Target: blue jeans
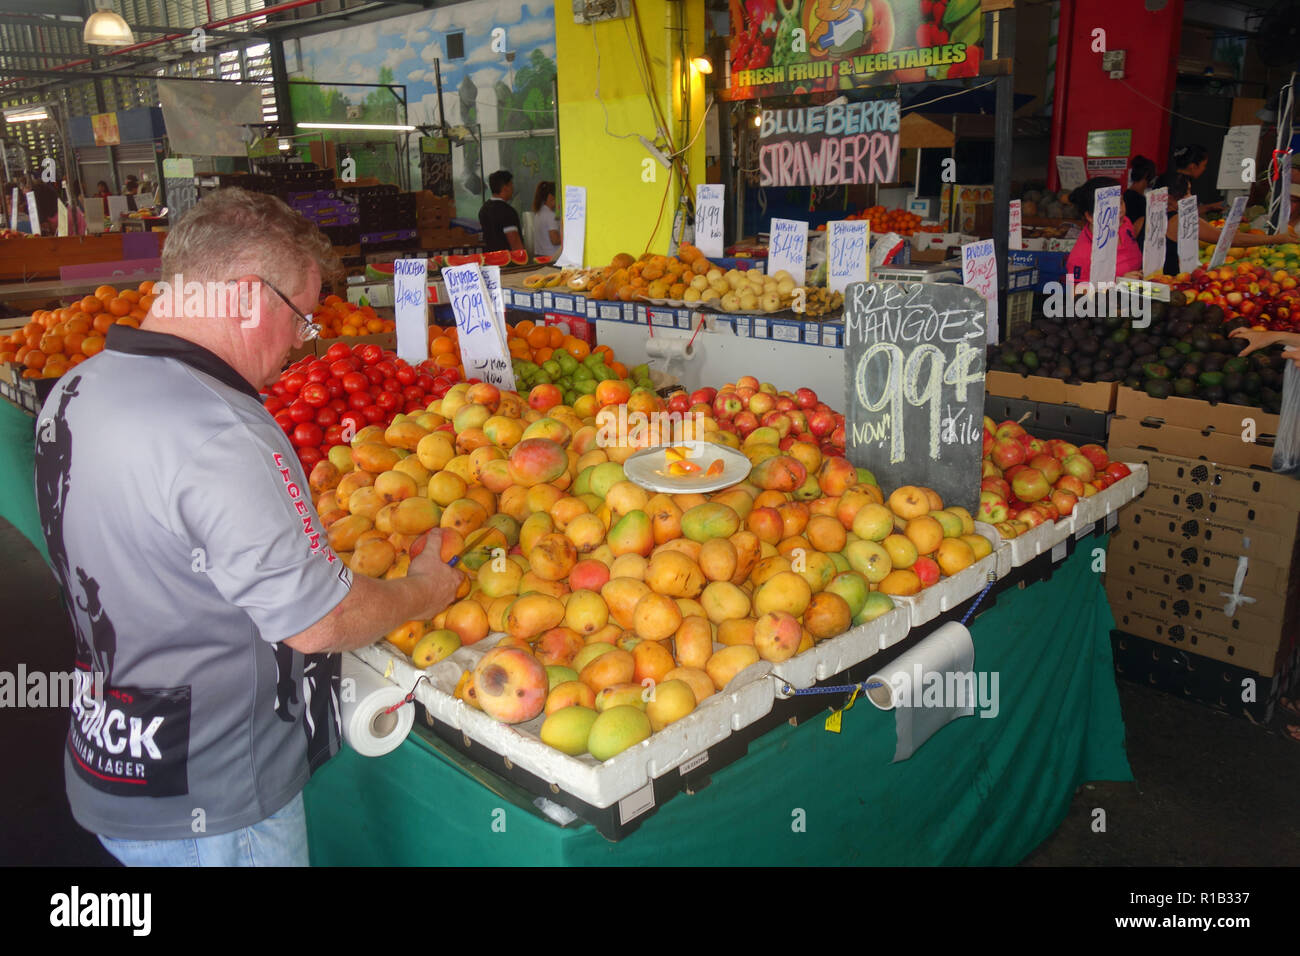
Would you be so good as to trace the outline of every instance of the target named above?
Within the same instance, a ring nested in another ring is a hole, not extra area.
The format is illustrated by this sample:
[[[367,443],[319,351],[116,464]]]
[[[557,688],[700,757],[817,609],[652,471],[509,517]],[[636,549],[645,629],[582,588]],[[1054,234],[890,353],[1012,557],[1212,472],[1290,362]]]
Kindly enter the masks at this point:
[[[267,867],[309,866],[308,847],[303,799],[300,793],[282,809],[259,823],[225,834],[187,839],[134,841],[114,839],[99,835],[100,841],[110,853],[126,866],[179,867],[213,866],[218,867],[250,866]]]

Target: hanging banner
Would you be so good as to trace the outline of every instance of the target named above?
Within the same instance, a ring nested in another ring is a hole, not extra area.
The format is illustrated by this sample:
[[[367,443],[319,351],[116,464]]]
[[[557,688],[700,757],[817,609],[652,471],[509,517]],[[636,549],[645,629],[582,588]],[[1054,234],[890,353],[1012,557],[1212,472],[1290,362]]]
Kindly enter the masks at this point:
[[[156,84],[171,149],[176,153],[203,156],[247,156],[246,126],[263,123],[261,85],[219,82],[202,82],[159,79]]]
[[[983,56],[984,18],[979,0],[953,0],[932,3],[907,0],[731,0],[730,74],[723,98],[740,99],[843,90],[887,84],[914,83],[977,76]]]
[[[889,183],[898,181],[900,112],[898,100],[875,100],[853,103],[839,103],[782,110],[766,110],[762,112],[759,152],[760,185],[765,187]]]
[[[115,112],[92,114],[91,122],[95,146],[120,145],[120,138],[117,117]]]

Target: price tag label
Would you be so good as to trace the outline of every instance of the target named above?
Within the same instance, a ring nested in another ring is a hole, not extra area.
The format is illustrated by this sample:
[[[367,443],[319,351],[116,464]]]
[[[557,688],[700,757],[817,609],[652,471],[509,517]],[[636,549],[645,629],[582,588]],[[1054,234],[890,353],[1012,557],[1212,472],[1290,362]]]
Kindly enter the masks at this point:
[[[807,242],[808,222],[776,218],[771,219],[767,270],[769,275],[775,275],[778,271],[785,270],[790,275],[797,286],[804,286],[806,279]]]
[[[991,344],[998,340],[998,278],[995,248],[992,238],[962,245],[962,256],[963,285],[978,293],[986,301],[988,318],[987,327],[987,341]]]
[[[1180,200],[1178,204],[1178,246],[1179,272],[1190,273],[1199,266],[1198,244],[1199,222],[1198,204],[1195,194]]]
[[[1090,280],[1095,287],[1098,283],[1115,283],[1116,273],[1121,187],[1117,185],[1096,190],[1095,196],[1093,222],[1092,250],[1090,268]]]
[[[1166,187],[1148,190],[1146,194],[1145,233],[1143,253],[1143,273],[1145,277],[1163,272],[1167,243],[1168,191]]]
[[[26,199],[32,234],[38,236],[42,234],[38,209],[34,192],[26,192]]]
[[[789,342],[800,342],[800,335],[798,327],[792,324],[782,323],[773,323],[772,328],[772,338],[775,340]]]
[[[586,191],[585,187],[569,185],[565,187],[564,210],[563,247],[556,265],[582,267],[585,247]]]
[[[516,390],[511,362],[504,345],[504,330],[500,329],[496,307],[481,270],[476,264],[469,264],[445,268],[442,273],[448,296],[457,324],[459,344],[467,378],[475,378],[511,391]]]
[[[412,364],[417,364],[428,359],[427,259],[421,257],[394,260],[394,300],[398,356]]]
[[[752,336],[756,338],[768,338],[768,322],[765,318],[753,317],[751,321]]]
[[[706,257],[713,258],[722,257],[724,253],[723,234],[723,218],[724,186],[700,184],[696,189],[695,244]]]
[[[1023,250],[1022,205],[1022,201],[1017,199],[1010,202],[1009,226],[1009,233],[1008,248],[1012,250]]]
[[[19,214],[19,189],[15,186],[12,191],[12,196],[10,206],[10,230],[17,231],[18,218]]]
[[[868,263],[870,232],[869,222],[863,221],[832,221],[828,227],[827,249],[828,261],[828,287],[831,292],[844,292],[849,283],[865,281],[869,278]]]
[[[1211,268],[1221,266],[1224,262],[1237,232],[1244,213],[1247,195],[1239,195],[1233,201],[1224,225],[1209,264]]]
[[[1062,190],[1072,190],[1081,186],[1086,182],[1086,176],[1084,160],[1079,156],[1057,156],[1056,164]]]

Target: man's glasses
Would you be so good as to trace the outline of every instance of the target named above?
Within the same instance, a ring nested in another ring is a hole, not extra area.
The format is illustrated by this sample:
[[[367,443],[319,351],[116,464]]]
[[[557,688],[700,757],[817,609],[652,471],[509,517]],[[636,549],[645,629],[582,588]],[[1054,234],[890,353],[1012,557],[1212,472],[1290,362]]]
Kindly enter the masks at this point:
[[[321,331],[321,327],[312,321],[312,315],[301,312],[286,295],[270,282],[259,275],[258,279],[279,296],[298,318],[300,324],[299,331],[299,338],[304,343],[315,339]]]

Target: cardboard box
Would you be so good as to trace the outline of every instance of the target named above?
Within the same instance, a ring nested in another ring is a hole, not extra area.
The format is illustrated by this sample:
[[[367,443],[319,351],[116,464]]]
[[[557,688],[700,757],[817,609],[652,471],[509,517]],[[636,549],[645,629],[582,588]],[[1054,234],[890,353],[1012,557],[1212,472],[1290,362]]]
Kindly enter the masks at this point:
[[[1280,503],[1221,495],[1205,489],[1152,481],[1143,498],[1146,505],[1180,512],[1198,517],[1265,529],[1276,529],[1296,523],[1298,502]]]
[[[1162,593],[1193,601],[1201,605],[1222,606],[1235,591],[1236,568],[1226,563],[1212,570],[1193,568],[1172,569],[1146,559],[1141,552],[1128,550],[1122,541],[1118,547],[1114,546],[1112,536],[1112,545],[1107,554],[1107,572]],[[1253,599],[1250,608],[1252,612],[1269,620],[1283,621],[1288,613],[1288,602],[1294,599],[1295,588],[1284,581],[1277,588],[1277,568],[1267,564],[1248,562],[1240,591],[1241,595]]]
[[[1117,417],[1111,421],[1110,445],[1123,446],[1238,466],[1268,468],[1272,466],[1273,449],[1270,444],[1242,442],[1240,432],[1228,433]]]
[[[1142,391],[1121,386],[1117,392],[1115,409],[1117,417],[1230,434],[1240,442],[1245,431],[1252,426],[1257,436],[1271,439],[1278,433],[1279,417],[1265,412],[1259,408],[1221,403],[1213,405],[1202,400],[1175,396],[1165,399],[1152,398]]]
[[[1272,528],[1236,524],[1170,510],[1166,507],[1149,504],[1145,499],[1119,512],[1119,527],[1176,545],[1193,543],[1206,546],[1218,553],[1238,557],[1243,555],[1283,567],[1291,567],[1295,558],[1297,539],[1297,522],[1294,513],[1288,523]]]
[[[1125,461],[1141,461],[1147,464],[1151,482],[1191,489],[1200,489],[1234,498],[1248,499],[1300,506],[1300,486],[1294,478],[1259,469],[1189,458],[1143,449],[1118,446],[1111,443],[1111,455]]]
[[[1244,555],[1227,551],[1202,541],[1174,541],[1128,527],[1118,527],[1111,535],[1108,562],[1114,562],[1121,571],[1143,564],[1157,566],[1174,575],[1191,571],[1209,581],[1234,581]],[[1291,586],[1290,561],[1255,555],[1246,555],[1246,580],[1251,588],[1286,593]]]
[[[1109,412],[1115,408],[1115,396],[1118,383],[1089,383],[1072,385],[1060,380],[1037,376],[1022,376],[1012,372],[990,371],[986,373],[986,390],[989,394],[1055,404],[1071,404],[1096,411]]]

